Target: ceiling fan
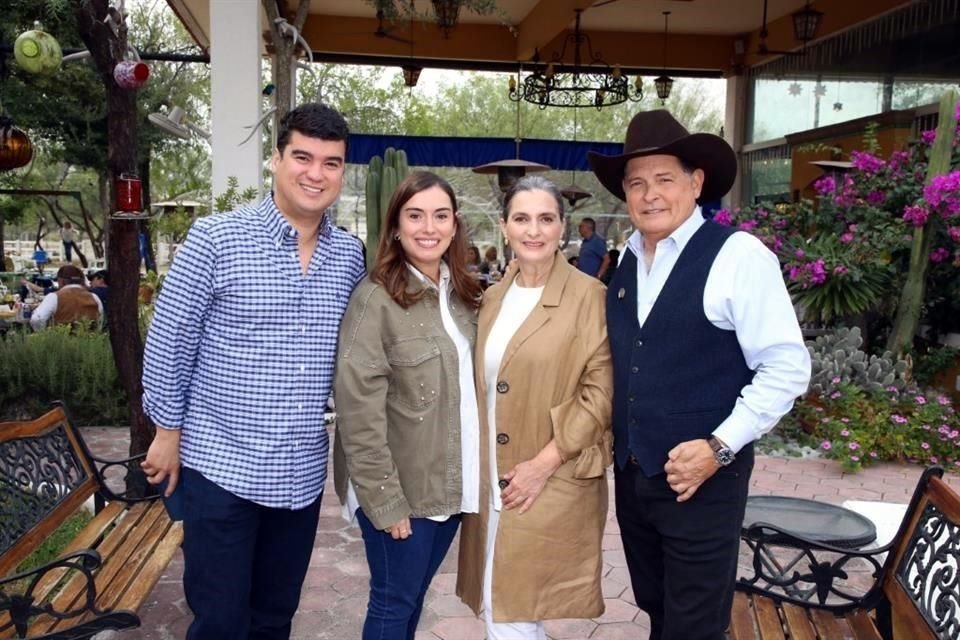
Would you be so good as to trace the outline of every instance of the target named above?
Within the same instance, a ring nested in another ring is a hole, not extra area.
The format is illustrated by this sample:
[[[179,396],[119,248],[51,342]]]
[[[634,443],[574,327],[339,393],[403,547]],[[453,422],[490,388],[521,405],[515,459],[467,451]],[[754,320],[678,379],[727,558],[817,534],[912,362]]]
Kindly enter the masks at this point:
[[[407,44],[412,44],[412,40],[398,36],[391,33],[396,27],[385,28],[384,23],[385,15],[383,9],[378,9],[376,13],[378,24],[377,29],[372,33],[375,37],[388,39]]]
[[[591,8],[597,8],[620,1],[621,0],[606,0],[593,4]],[[694,0],[671,0],[677,2],[691,2]]]
[[[768,36],[767,22],[768,6],[768,0],[763,0],[763,11],[762,26],[759,35],[759,43],[757,49],[757,53],[761,55],[783,55],[787,56],[796,55],[804,55],[804,50],[792,51],[772,50],[767,47],[766,40]]]

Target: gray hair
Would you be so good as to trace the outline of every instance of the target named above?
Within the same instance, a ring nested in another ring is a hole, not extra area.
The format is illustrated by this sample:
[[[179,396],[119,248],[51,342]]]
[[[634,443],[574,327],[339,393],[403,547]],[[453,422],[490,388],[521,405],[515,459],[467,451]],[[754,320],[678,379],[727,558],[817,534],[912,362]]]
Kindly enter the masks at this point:
[[[563,197],[559,189],[554,182],[544,177],[535,175],[528,175],[520,178],[510,187],[506,193],[503,205],[502,218],[505,222],[508,218],[511,204],[515,195],[521,192],[541,190],[549,193],[556,201],[560,218],[564,220],[565,214],[565,210]]]

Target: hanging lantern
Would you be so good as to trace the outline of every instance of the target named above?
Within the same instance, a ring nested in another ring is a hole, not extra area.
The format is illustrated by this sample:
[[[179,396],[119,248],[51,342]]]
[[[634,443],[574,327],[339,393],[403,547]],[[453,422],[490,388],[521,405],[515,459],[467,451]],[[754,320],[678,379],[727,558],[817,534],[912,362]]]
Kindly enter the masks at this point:
[[[402,70],[405,86],[410,87],[415,87],[422,71],[422,67],[410,65],[411,66],[403,66]]]
[[[460,8],[460,0],[432,0],[437,23],[443,33],[443,38],[449,38],[450,32],[454,29],[458,22]]]
[[[33,154],[32,142],[25,132],[15,127],[12,119],[6,116],[0,116],[0,171],[7,171],[27,165],[32,158]]]
[[[63,57],[61,48],[57,40],[51,35],[43,31],[37,22],[35,29],[25,32],[18,36],[14,44],[14,56],[19,66],[29,73],[47,75],[54,73],[59,69]]]

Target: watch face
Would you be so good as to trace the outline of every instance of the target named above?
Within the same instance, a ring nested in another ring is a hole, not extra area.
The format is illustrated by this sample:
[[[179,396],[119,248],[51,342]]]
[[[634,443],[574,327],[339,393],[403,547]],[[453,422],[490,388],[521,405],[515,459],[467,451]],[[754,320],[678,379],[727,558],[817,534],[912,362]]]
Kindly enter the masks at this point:
[[[723,466],[727,466],[733,462],[735,458],[735,455],[731,449],[727,448],[721,448],[715,452],[715,455],[718,463]]]

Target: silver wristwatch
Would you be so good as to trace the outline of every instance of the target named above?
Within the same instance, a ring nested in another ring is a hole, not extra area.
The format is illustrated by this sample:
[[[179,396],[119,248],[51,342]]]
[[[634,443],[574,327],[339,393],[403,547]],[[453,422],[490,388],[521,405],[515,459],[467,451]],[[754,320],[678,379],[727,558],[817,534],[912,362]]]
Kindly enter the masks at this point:
[[[720,440],[713,436],[710,436],[707,441],[714,453],[715,459],[720,466],[726,466],[734,462],[736,453]]]

